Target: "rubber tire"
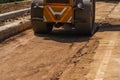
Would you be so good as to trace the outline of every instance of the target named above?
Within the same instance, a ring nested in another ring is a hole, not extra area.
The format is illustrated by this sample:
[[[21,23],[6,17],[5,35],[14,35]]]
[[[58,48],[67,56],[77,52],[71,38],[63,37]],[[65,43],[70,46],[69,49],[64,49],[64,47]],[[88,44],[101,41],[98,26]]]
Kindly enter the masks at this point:
[[[88,21],[86,22],[81,23],[83,22],[79,22],[75,23],[75,28],[76,26],[77,31],[79,31],[79,33],[83,35],[87,35],[90,36],[94,34],[95,30],[94,22],[95,20],[95,0],[91,0],[91,2],[92,2],[92,6],[90,3],[86,5],[85,4],[85,9],[78,15],[82,15],[80,16],[83,17]],[[90,0],[87,0],[89,1],[90,1]]]
[[[53,28],[53,27],[52,23],[47,23],[39,21],[32,21],[32,27],[35,34],[37,33],[38,34],[47,34],[51,32]]]
[[[43,19],[43,8],[38,8],[40,7],[34,8],[35,3],[32,3],[31,6],[31,23],[33,30],[36,35],[36,33],[39,34],[46,34],[51,32],[53,27],[53,23],[46,23],[42,21],[44,20],[36,20],[38,19],[34,20],[33,18],[37,18],[40,19],[38,18]],[[41,2],[37,2],[43,4],[42,0]]]

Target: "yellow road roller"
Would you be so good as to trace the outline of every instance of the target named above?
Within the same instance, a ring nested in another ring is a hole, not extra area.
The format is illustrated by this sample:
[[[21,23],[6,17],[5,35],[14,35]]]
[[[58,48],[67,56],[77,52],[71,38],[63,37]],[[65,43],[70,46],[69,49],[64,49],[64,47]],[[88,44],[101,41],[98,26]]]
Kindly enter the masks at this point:
[[[81,34],[85,34],[90,35],[94,34],[95,30],[94,22],[95,20],[95,0],[32,0],[31,9],[31,22],[34,33],[41,34],[46,34],[51,32],[53,28],[53,27],[57,27],[58,28],[66,24],[70,24],[71,25]]]

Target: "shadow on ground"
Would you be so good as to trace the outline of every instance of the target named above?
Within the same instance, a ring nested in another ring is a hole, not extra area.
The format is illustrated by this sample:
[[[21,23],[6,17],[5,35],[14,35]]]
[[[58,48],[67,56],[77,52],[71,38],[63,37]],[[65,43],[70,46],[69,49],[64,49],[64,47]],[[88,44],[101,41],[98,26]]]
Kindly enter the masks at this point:
[[[58,30],[54,30],[49,34],[37,34],[38,37],[42,37],[46,40],[53,40],[59,42],[66,43],[79,42],[89,41],[90,37],[91,36],[88,36],[82,35],[77,32],[75,31],[77,30],[67,30],[62,29]]]
[[[112,25],[108,23],[103,23],[105,24],[99,24],[99,31],[98,32],[111,31],[120,31],[120,25]]]
[[[92,36],[88,36],[80,34],[78,34],[80,33],[75,30],[67,30],[61,29],[59,30],[54,30],[49,34],[37,34],[38,37],[43,37],[45,41],[46,40],[53,40],[58,42],[67,43],[78,42],[82,42],[89,41],[90,40]],[[112,25],[108,23],[96,23],[96,32],[112,31],[120,31],[120,25]]]

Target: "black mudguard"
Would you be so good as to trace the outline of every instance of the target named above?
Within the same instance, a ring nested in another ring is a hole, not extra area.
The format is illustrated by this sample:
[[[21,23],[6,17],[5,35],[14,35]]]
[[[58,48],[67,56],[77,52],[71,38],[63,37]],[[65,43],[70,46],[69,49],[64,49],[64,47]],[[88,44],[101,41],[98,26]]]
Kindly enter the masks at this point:
[[[83,7],[81,8],[75,8],[74,11],[74,24],[77,30],[82,34],[89,35],[93,35],[95,31],[94,21],[95,19],[95,0],[82,0],[78,0],[81,2],[82,1],[83,5]],[[77,2],[76,6],[78,4]]]
[[[31,19],[34,20],[41,20],[42,22],[43,18],[43,0],[40,0],[36,2],[35,1],[31,3]]]
[[[82,23],[86,23],[87,21],[87,19],[90,13],[89,14],[90,10],[87,10],[91,8],[89,8],[90,4],[91,3],[84,1],[86,0],[76,0],[75,4],[74,13],[74,22],[76,23],[80,23],[78,22]],[[78,8],[77,5],[78,4],[80,3],[84,5],[83,6],[82,8]]]

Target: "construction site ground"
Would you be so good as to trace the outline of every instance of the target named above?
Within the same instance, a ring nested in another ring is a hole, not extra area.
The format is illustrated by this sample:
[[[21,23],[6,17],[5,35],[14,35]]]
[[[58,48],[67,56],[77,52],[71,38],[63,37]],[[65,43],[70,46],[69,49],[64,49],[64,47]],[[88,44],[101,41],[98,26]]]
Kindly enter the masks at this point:
[[[52,33],[48,34],[35,36],[32,30],[31,29],[23,32],[4,41],[4,42],[0,43],[0,80],[120,80],[120,68],[119,70],[120,64],[120,2],[116,1],[117,2],[104,2],[98,1],[100,2],[96,2],[96,21],[95,26],[99,27],[99,30],[91,37],[84,36],[77,34],[74,30],[54,29]]]
[[[8,12],[17,10],[21,9],[28,8],[30,7],[31,1],[29,0],[26,0],[17,2],[8,3],[0,4],[0,14]]]

